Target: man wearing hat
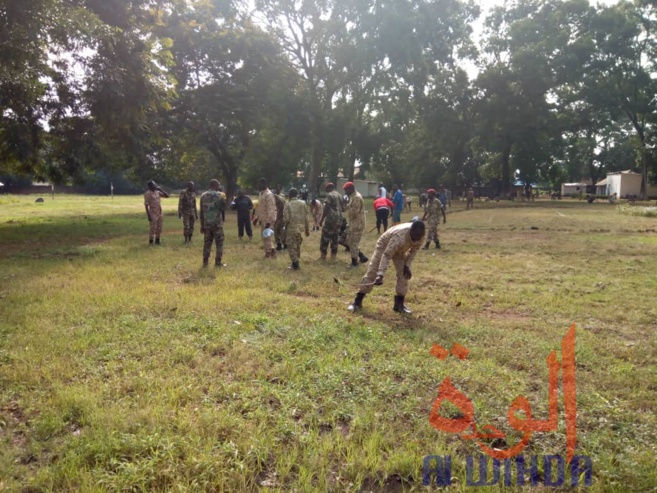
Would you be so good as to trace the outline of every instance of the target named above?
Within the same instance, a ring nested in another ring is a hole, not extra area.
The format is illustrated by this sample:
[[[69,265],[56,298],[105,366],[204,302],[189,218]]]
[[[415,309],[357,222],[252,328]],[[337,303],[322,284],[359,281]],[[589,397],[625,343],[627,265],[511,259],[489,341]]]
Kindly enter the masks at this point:
[[[342,222],[342,213],[344,209],[344,203],[341,196],[335,189],[335,185],[329,182],[325,187],[327,194],[324,204],[324,208],[320,224],[322,227],[322,234],[320,242],[320,251],[321,255],[320,260],[326,260],[329,242],[331,246],[331,255],[332,259],[336,258],[338,250],[338,239],[339,229]]]
[[[362,196],[355,188],[353,182],[348,182],[344,184],[343,188],[348,198],[348,202],[346,211],[347,215],[348,227],[347,245],[351,255],[351,267],[358,267],[359,261],[364,264],[369,259],[360,251],[359,246],[365,227],[365,211],[364,202]]]
[[[367,271],[360,284],[359,289],[354,301],[348,309],[353,312],[359,311],[362,307],[362,301],[366,294],[370,293],[375,285],[382,285],[385,272],[392,260],[396,271],[396,293],[393,310],[400,313],[410,314],[411,312],[404,303],[408,288],[408,282],[412,276],[410,268],[425,235],[425,225],[422,221],[416,220],[415,221],[394,226],[382,234],[378,240]]]
[[[428,200],[425,208],[425,212],[422,219],[423,221],[427,221],[428,225],[428,229],[427,240],[424,249],[428,249],[431,241],[434,241],[437,249],[441,248],[438,235],[438,226],[440,222],[441,213],[443,218],[443,223],[446,223],[445,207],[441,201],[436,198],[436,189],[429,189],[427,192],[428,196]]]

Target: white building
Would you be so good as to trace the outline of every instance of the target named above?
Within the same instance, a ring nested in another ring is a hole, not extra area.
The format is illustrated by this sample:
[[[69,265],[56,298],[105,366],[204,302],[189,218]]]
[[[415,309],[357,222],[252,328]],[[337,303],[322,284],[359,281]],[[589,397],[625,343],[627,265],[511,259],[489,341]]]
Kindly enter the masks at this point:
[[[563,183],[561,186],[561,197],[570,196],[575,196],[580,194],[580,192],[585,195],[586,191],[587,183],[585,182],[580,182],[576,183]]]

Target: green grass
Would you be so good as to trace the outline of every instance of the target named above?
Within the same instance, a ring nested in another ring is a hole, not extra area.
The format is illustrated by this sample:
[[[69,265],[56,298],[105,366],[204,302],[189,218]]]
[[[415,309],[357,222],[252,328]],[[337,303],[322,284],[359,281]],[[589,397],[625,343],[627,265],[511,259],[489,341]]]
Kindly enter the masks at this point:
[[[164,247],[147,246],[147,225],[141,197],[60,196],[37,205],[32,197],[0,196],[0,491],[431,491],[422,485],[422,459],[427,455],[453,455],[454,491],[466,491],[465,455],[479,455],[476,444],[431,428],[428,416],[440,382],[446,377],[474,401],[477,422],[510,431],[504,417],[515,396],[526,395],[539,419],[547,415],[547,354],[559,346],[571,322],[577,322],[578,454],[591,456],[595,475],[591,492],[654,491],[657,475],[654,467],[657,401],[656,356],[657,225],[654,218],[622,214],[613,205],[568,201],[540,201],[532,204],[478,203],[472,212],[456,201],[441,232],[442,249],[419,252],[407,304],[415,311],[406,319],[391,312],[395,275],[389,270],[385,283],[366,298],[363,315],[351,316],[346,310],[365,268],[348,270],[348,255],[340,253],[338,263],[317,264],[319,233],[303,241],[300,273],[289,271],[287,254],[265,262],[259,243],[239,244],[233,214],[228,214],[224,270],[200,270],[202,241],[197,230],[193,246],[184,246],[176,199],[165,200]],[[562,404],[558,432],[536,433],[523,455],[566,454]],[[449,349],[455,341],[471,349],[467,360],[438,360],[428,353],[435,342]],[[363,250],[370,255],[377,237],[366,233]],[[373,213],[368,213],[368,230],[374,226]]]

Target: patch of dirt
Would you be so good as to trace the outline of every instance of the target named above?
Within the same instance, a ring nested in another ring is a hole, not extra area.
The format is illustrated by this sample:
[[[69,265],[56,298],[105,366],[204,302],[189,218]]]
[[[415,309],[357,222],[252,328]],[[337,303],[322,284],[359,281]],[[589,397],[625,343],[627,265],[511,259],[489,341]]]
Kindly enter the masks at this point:
[[[382,483],[378,480],[374,478],[366,478],[361,485],[359,492],[362,493],[402,493],[413,484],[413,478],[406,479],[397,474],[393,474],[385,479]]]

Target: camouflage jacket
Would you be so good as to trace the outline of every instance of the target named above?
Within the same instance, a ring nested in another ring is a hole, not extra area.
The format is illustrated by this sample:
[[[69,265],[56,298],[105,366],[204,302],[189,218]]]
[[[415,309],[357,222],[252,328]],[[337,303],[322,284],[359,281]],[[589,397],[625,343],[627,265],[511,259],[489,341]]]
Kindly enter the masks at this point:
[[[349,198],[349,201],[347,207],[347,219],[351,230],[360,230],[365,228],[365,211],[364,202],[362,196],[359,192],[355,191]]]
[[[195,192],[182,191],[179,196],[178,211],[178,215],[188,215],[193,213],[195,214],[197,210],[196,201],[196,196]]]
[[[410,236],[410,231],[412,224],[410,222],[394,226],[382,234],[376,244],[376,250],[382,253],[382,255],[377,274],[382,275],[388,267],[391,260],[396,259],[404,260],[406,266],[410,266],[418,251],[422,245],[424,236],[419,240],[414,242]]]
[[[202,194],[200,198],[200,221],[203,228],[223,227],[223,214],[226,208],[226,202],[220,192],[213,190],[209,190]]]
[[[158,190],[153,191],[149,190],[144,193],[144,202],[148,209],[149,213],[157,216],[161,215],[162,211],[160,199],[162,195]]]
[[[344,209],[344,203],[342,198],[337,191],[334,190],[328,193],[324,202],[324,221],[328,223],[339,224],[342,220],[342,213]]]
[[[309,232],[308,208],[305,202],[298,199],[294,199],[285,205],[283,215],[284,223],[288,234],[307,232]]]

